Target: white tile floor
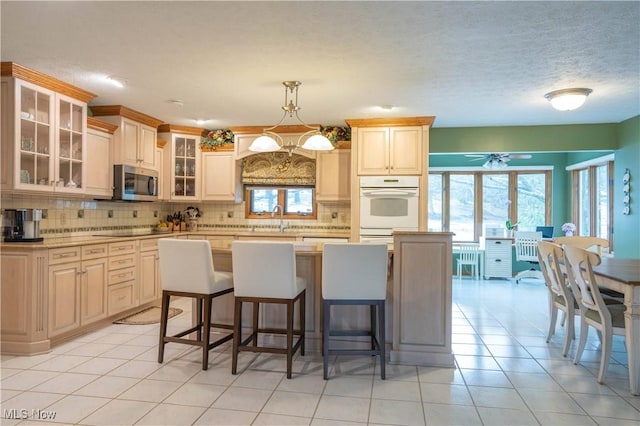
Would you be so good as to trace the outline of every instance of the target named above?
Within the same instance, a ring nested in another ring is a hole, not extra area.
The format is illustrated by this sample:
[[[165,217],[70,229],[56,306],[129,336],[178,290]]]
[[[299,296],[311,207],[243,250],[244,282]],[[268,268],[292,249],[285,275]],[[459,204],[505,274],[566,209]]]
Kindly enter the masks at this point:
[[[165,364],[156,363],[158,325],[113,325],[57,347],[49,354],[30,357],[2,356],[1,368],[2,424],[42,424],[49,415],[49,422],[86,425],[189,425],[309,424],[316,425],[385,424],[402,425],[515,425],[534,424],[557,425],[640,425],[640,398],[629,394],[624,341],[616,336],[612,360],[605,385],[598,385],[595,378],[599,359],[598,340],[592,331],[581,365],[576,365],[560,355],[563,335],[562,328],[548,345],[545,341],[548,319],[544,283],[536,280],[522,280],[519,285],[507,280],[474,281],[454,279],[453,340],[457,369],[388,365],[387,381],[380,380],[376,361],[370,357],[342,357],[332,359],[331,380],[323,381],[321,357],[316,353],[295,359],[293,379],[285,379],[285,362],[282,356],[241,354],[240,364],[241,374],[230,375],[230,346],[211,352],[209,370],[201,371],[198,349],[175,344],[167,345]],[[190,322],[190,304],[183,299],[177,303],[186,311],[170,321],[174,326]],[[7,418],[16,417],[29,416],[22,420]]]

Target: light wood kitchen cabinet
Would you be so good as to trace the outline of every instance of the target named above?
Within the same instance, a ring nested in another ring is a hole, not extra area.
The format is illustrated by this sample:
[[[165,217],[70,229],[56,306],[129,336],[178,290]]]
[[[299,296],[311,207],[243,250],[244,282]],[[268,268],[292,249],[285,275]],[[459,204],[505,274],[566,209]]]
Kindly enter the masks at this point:
[[[241,202],[241,189],[239,163],[235,159],[233,152],[202,152],[202,195],[201,199],[204,201],[230,201],[236,203]]]
[[[159,166],[156,162],[156,150],[157,128],[163,121],[120,105],[91,106],[92,114],[104,121],[117,125],[118,129],[114,133],[114,140],[112,146],[112,155],[114,164],[122,164],[154,170],[158,170]]]
[[[393,341],[390,353],[390,363],[414,365],[426,365],[444,367],[454,367],[455,363],[452,346],[452,233],[444,232],[395,232],[394,237],[393,274],[393,288],[388,299],[392,311]]]
[[[422,173],[422,129],[416,125],[412,127],[384,128],[362,128],[357,130],[358,156],[358,175],[418,175]]]
[[[325,152],[318,152],[316,166],[316,201],[320,202],[327,201],[349,201],[351,189],[351,150],[347,149],[336,149],[336,150]]]
[[[159,258],[157,244],[157,239],[146,239],[140,241],[140,249],[138,265],[139,279],[139,303],[141,304],[156,300],[160,297],[159,268]]]
[[[494,277],[501,278],[512,278],[512,240],[509,238],[485,238],[485,277],[488,278]]]
[[[107,313],[106,296],[107,266],[107,244],[49,250],[49,291],[48,295],[49,317],[49,337],[53,337],[91,323],[106,317]]]
[[[88,116],[87,122],[86,189],[86,193],[97,197],[109,199],[113,197],[113,162],[111,157],[113,136],[117,126],[96,119]]]
[[[2,62],[2,141],[2,188],[6,190],[19,190],[68,193],[84,193],[86,184],[86,132],[87,102],[92,99],[95,95],[14,63]]]
[[[109,255],[108,262],[107,295],[107,301],[108,315],[110,316],[136,306],[138,302],[137,267],[137,259],[138,241],[134,240],[121,241],[123,242],[109,243],[108,248]]]
[[[167,189],[168,185],[165,184],[164,164],[165,146],[169,143],[163,139],[158,139],[156,147],[156,164],[158,164],[159,170],[157,185],[158,200],[168,200],[169,198]]]
[[[345,121],[352,127],[352,153],[355,157],[357,175],[421,175],[425,172],[426,158],[428,154],[428,127],[433,123],[434,117],[411,117],[409,118],[379,119],[349,119]]]
[[[158,137],[168,142],[168,148],[164,155],[162,171],[165,184],[170,187],[164,189],[166,195],[168,189],[168,199],[174,201],[199,201],[201,197],[201,159],[200,140],[203,129],[183,126],[177,126],[165,124],[159,127]]]

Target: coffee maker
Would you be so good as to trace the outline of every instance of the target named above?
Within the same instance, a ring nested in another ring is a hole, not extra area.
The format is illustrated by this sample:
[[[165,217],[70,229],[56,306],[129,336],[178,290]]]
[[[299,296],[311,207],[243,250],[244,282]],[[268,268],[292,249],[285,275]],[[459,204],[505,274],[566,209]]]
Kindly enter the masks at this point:
[[[39,234],[39,223],[42,218],[42,210],[38,209],[3,209],[3,242],[40,242],[44,240]]]

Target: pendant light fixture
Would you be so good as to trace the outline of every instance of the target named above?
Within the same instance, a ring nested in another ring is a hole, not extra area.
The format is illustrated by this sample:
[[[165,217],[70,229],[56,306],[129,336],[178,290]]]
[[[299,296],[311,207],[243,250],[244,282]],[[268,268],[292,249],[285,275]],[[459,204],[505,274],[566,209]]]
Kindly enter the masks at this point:
[[[587,88],[571,88],[569,89],[563,89],[550,92],[544,95],[544,96],[551,104],[555,109],[562,111],[570,111],[578,108],[584,104],[588,95],[593,91]]]
[[[297,148],[301,148],[309,150],[326,151],[335,149],[328,139],[320,133],[320,128],[307,125],[298,117],[298,112],[301,108],[298,104],[298,88],[302,83],[299,81],[285,81],[282,83],[285,87],[285,104],[281,107],[284,111],[283,117],[276,125],[264,129],[262,135],[255,139],[249,147],[249,150],[255,152],[272,152],[284,149],[291,155]],[[311,130],[304,133],[300,136],[295,144],[290,142],[285,143],[284,139],[273,130],[279,127],[287,117],[294,118],[303,126]]]

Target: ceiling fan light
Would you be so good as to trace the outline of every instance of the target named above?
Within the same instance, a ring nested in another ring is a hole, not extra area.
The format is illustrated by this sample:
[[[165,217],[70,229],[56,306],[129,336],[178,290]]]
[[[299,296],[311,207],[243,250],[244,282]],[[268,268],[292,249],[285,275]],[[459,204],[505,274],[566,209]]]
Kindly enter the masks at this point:
[[[320,134],[314,134],[307,139],[302,146],[303,149],[312,150],[318,150],[325,151],[332,150],[335,148],[328,139],[324,136]]]
[[[262,135],[255,139],[249,147],[248,150],[255,152],[272,152],[279,151],[281,147],[272,137],[266,135]]]
[[[577,109],[585,103],[587,97],[593,90],[586,88],[573,88],[571,89],[565,89],[553,91],[548,93],[544,96],[551,104],[556,109],[562,111],[568,111]]]

